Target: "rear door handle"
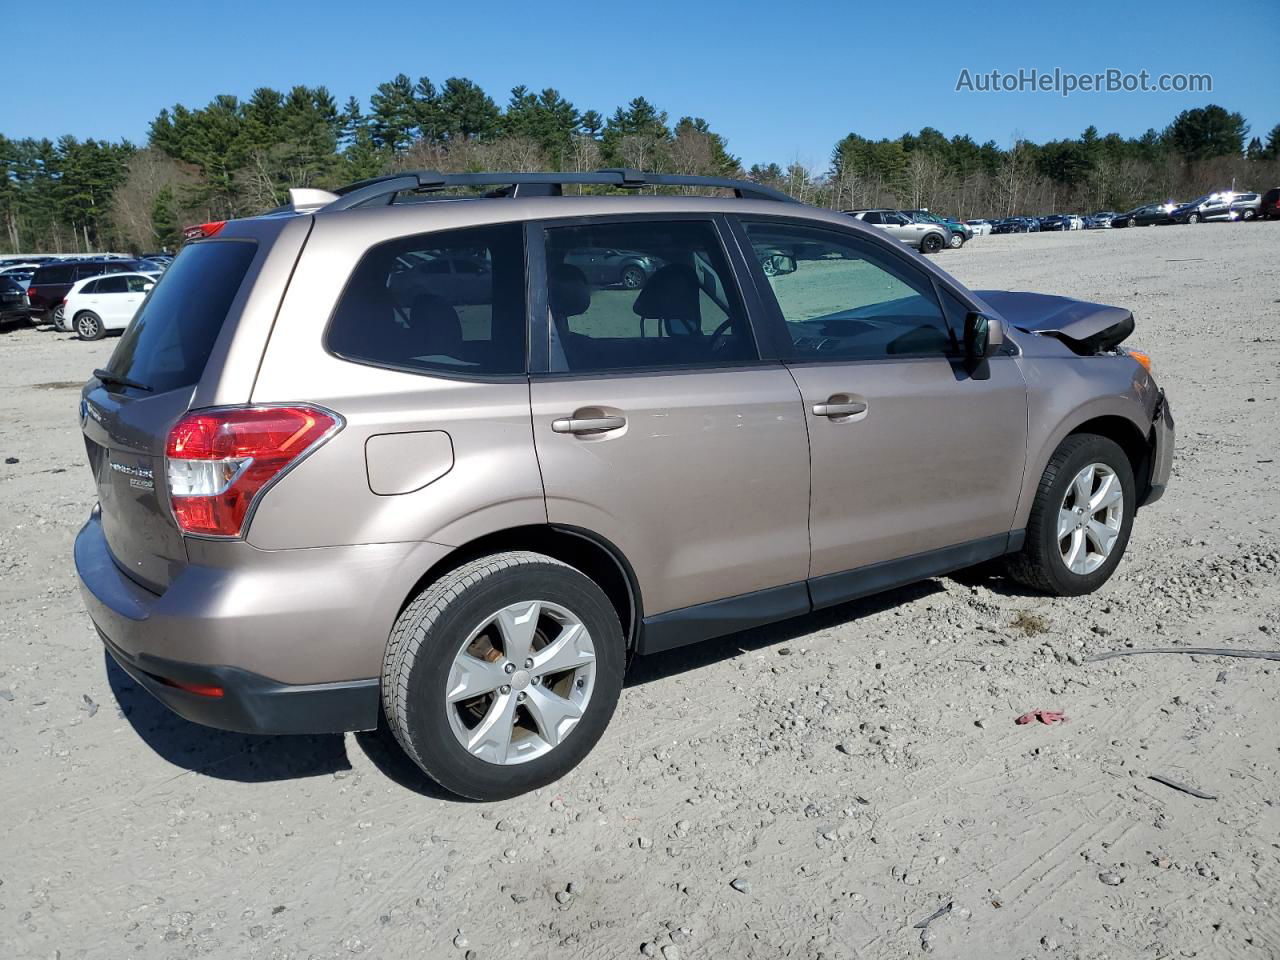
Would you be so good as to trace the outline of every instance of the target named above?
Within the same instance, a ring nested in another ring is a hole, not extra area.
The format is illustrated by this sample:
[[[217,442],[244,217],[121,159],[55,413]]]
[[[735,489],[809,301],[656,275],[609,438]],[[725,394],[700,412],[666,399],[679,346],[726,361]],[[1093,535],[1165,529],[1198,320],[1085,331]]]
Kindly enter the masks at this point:
[[[618,429],[626,425],[626,417],[618,416],[603,416],[588,418],[564,418],[553,420],[551,426],[553,432],[567,434],[580,434],[606,431]]]
[[[813,404],[812,411],[815,416],[835,418],[855,415],[866,411],[868,407],[867,402],[855,401],[848,402],[832,402]]]

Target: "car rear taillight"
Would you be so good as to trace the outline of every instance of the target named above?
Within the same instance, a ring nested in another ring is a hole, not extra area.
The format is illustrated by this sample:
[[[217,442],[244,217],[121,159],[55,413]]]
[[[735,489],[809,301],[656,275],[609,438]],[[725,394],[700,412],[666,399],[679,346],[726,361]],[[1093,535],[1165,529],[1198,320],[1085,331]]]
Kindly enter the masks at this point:
[[[311,405],[210,409],[183,416],[169,433],[166,450],[166,473],[173,515],[183,533],[220,537],[240,537],[252,505],[284,472],[331,436],[343,424],[339,415]]]

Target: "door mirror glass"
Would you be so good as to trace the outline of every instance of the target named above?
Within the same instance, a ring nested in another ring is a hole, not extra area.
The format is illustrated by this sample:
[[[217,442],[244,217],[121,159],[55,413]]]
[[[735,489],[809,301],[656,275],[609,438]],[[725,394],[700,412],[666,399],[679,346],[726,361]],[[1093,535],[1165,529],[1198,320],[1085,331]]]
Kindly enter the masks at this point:
[[[979,360],[989,356],[993,348],[991,333],[992,323],[985,315],[975,312],[971,312],[966,315],[964,330],[964,347],[965,357],[970,360]]]

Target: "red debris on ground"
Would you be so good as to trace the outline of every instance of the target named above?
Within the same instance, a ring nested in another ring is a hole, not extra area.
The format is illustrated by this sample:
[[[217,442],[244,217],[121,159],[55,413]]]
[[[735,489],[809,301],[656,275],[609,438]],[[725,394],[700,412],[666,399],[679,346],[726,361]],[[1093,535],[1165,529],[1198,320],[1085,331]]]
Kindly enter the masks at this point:
[[[1065,713],[1061,711],[1038,709],[1016,718],[1016,724],[1023,725],[1031,723],[1038,720],[1041,724],[1054,725],[1066,721]]]

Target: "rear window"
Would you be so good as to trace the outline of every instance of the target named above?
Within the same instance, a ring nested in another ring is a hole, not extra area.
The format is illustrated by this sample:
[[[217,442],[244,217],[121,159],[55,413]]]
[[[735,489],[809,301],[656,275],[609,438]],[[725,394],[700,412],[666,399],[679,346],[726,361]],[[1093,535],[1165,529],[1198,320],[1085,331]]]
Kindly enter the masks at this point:
[[[158,393],[193,385],[199,381],[231,303],[240,288],[257,248],[255,242],[237,241],[204,241],[186,247],[152,290],[118,344],[106,368],[110,373],[146,384]]]

